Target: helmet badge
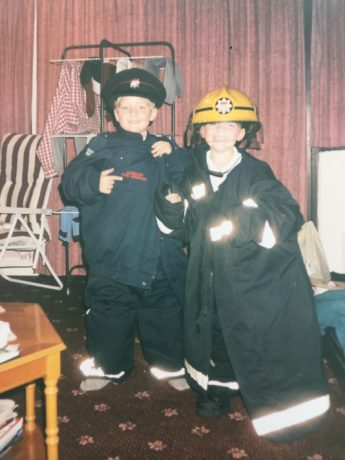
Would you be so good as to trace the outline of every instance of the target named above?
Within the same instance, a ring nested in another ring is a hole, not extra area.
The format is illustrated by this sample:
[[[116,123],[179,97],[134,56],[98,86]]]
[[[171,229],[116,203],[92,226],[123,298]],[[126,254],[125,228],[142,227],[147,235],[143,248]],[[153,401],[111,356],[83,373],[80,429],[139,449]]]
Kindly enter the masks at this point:
[[[224,115],[230,113],[233,107],[232,103],[230,99],[225,97],[224,97],[217,99],[215,106],[216,110],[219,114]]]
[[[139,79],[135,79],[131,80],[130,84],[130,88],[138,88],[140,86],[141,82]]]

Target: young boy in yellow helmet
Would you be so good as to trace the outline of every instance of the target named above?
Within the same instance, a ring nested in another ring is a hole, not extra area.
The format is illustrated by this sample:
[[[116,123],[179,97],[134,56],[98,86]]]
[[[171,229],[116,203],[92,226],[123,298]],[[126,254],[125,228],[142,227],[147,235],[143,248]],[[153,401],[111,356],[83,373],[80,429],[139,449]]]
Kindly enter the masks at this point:
[[[240,393],[250,414],[256,433],[274,442],[291,441],[318,427],[323,421],[329,409],[329,396],[323,372],[318,325],[314,309],[313,294],[297,242],[297,233],[303,222],[299,206],[285,187],[277,180],[268,164],[254,157],[239,146],[240,142],[248,142],[260,126],[255,107],[244,93],[224,86],[206,95],[193,111],[192,125],[202,141],[192,152],[193,164],[186,169],[181,188],[163,187],[156,198],[156,211],[162,230],[188,242],[190,255],[186,284],[184,324],[185,330],[185,365],[190,385],[198,391],[197,412],[200,416],[220,416],[229,413],[230,397]]]

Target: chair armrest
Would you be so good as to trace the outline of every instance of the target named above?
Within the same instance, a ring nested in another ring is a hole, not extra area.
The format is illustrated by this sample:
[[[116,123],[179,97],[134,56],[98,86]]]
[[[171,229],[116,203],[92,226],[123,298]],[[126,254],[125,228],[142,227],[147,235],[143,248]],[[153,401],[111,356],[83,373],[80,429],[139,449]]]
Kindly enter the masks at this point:
[[[14,207],[0,207],[0,214],[23,214],[27,215],[32,214],[41,214],[50,215],[54,214],[52,209],[32,208]]]

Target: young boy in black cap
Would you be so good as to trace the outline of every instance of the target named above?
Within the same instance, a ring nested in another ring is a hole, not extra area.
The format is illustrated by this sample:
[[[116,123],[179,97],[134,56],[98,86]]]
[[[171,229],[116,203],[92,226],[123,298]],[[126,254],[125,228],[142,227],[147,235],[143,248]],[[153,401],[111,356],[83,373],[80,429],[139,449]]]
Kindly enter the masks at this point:
[[[92,140],[89,144],[67,167],[62,178],[61,191],[64,200],[79,207],[81,218],[81,233],[83,250],[88,270],[88,279],[85,296],[87,309],[86,318],[86,342],[90,357],[82,363],[81,370],[87,378],[80,386],[85,391],[103,388],[110,381],[120,383],[127,379],[132,371],[135,335],[139,335],[144,357],[150,365],[151,373],[159,378],[172,378],[184,375],[183,360],[182,316],[181,312],[186,264],[186,256],[180,243],[159,233],[153,209],[154,194],[158,186],[166,182],[179,181],[185,168],[187,154],[170,139],[153,135],[148,132],[149,125],[154,121],[166,95],[164,86],[156,77],[142,69],[134,68],[117,73],[108,80],[102,92],[103,99],[116,127],[116,133],[102,133]]]

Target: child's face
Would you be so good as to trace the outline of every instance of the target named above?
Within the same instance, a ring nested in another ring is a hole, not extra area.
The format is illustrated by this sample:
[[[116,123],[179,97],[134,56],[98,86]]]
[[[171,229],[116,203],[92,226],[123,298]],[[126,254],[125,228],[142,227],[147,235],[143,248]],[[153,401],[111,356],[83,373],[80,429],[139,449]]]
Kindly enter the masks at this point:
[[[150,122],[154,121],[157,115],[157,108],[155,108],[152,102],[145,98],[134,96],[122,96],[116,103],[114,111],[115,118],[122,128],[130,132],[144,134],[148,129]]]
[[[200,133],[210,147],[212,151],[218,152],[222,152],[227,151],[232,149],[236,143],[240,141],[244,138],[245,132],[244,128],[242,128],[240,124],[235,122],[220,122],[218,123],[212,123],[203,125],[200,129]]]

